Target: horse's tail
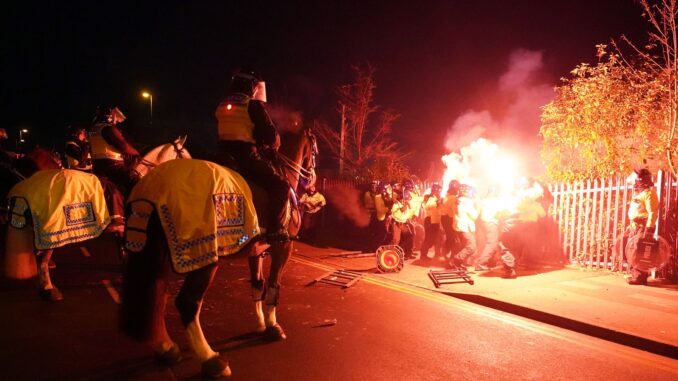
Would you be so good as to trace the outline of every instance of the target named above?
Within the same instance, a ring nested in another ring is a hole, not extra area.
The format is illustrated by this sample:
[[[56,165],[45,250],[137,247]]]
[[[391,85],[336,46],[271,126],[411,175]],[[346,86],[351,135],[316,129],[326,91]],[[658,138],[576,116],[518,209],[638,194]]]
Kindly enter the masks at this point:
[[[155,315],[163,313],[163,308],[157,308],[164,303],[168,272],[168,249],[164,234],[158,218],[157,213],[153,213],[148,224],[148,235],[146,244],[143,250],[129,254],[124,274],[124,281],[122,291],[122,300],[120,312],[120,327],[123,333],[136,340],[145,340],[149,339],[154,329],[155,322],[159,318]]]

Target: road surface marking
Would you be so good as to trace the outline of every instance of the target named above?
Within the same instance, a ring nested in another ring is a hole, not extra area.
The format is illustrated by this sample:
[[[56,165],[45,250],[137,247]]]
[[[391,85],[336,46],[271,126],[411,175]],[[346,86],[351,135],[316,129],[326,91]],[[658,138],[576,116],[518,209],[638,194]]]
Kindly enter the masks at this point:
[[[106,288],[109,294],[116,304],[120,304],[120,297],[118,292],[112,285],[110,281],[110,280],[105,279],[101,281],[103,282],[102,283]]]
[[[603,352],[606,356],[614,354],[628,361],[640,363],[646,365],[651,364],[655,367],[678,375],[678,363],[673,359],[594,337],[562,328],[552,326],[508,313],[477,305],[448,296],[438,292],[413,286],[407,286],[382,280],[368,274],[364,274],[362,281],[436,302],[448,306],[453,306],[469,312],[500,321],[508,324],[591,349]],[[327,271],[335,271],[334,267],[294,256],[291,260],[313,267]]]
[[[82,246],[81,245],[80,250],[83,255],[83,256],[87,257],[91,257],[91,255],[87,249],[87,248]]]

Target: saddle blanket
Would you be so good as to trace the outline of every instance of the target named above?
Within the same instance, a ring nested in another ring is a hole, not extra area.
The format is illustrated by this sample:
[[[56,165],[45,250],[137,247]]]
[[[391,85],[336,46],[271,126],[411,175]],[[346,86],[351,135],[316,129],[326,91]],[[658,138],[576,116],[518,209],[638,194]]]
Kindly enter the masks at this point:
[[[238,173],[212,162],[192,159],[179,159],[165,162],[148,173],[133,189],[128,199],[126,226],[126,247],[133,252],[140,252],[145,247],[148,221],[153,213],[157,213],[168,243],[173,266],[176,272],[182,273],[201,268],[217,261],[218,257],[236,253],[260,233],[258,222],[249,187],[245,181]]]
[[[70,243],[79,242],[98,237],[110,223],[110,219],[106,206],[102,187],[97,177],[91,174],[76,170],[61,169],[39,171],[14,186],[8,195],[11,217],[10,222],[13,227],[20,229],[32,222],[34,230],[34,241],[36,249],[43,250],[61,247]]]

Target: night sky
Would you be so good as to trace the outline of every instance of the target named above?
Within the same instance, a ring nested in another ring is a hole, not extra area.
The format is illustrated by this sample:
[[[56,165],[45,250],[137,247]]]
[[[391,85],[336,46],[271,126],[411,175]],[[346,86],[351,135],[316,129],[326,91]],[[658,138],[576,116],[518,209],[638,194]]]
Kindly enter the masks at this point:
[[[5,127],[14,139],[19,128],[29,128],[37,141],[60,147],[66,125],[89,122],[98,103],[116,103],[128,115],[127,132],[140,143],[152,143],[183,131],[189,134],[188,148],[208,150],[213,144],[215,107],[227,91],[232,69],[243,64],[256,68],[265,77],[269,103],[301,111],[306,120],[318,119],[337,124],[335,87],[351,80],[351,65],[369,63],[376,67],[376,104],[396,110],[402,115],[394,127],[394,137],[404,149],[416,152],[412,164],[416,169],[445,152],[444,138],[457,119],[469,110],[487,110],[500,121],[514,101],[497,92],[499,80],[507,70],[511,54],[519,49],[540,54],[540,64],[531,81],[551,88],[579,62],[595,62],[595,45],[624,34],[644,43],[646,25],[639,6],[632,0],[502,1],[173,1],[133,3],[97,1],[46,1],[47,5],[31,5],[25,1],[3,6],[1,19],[0,106],[3,117],[0,127]],[[148,102],[139,96],[143,88],[154,95],[154,126],[149,127]],[[536,135],[535,126],[529,126],[527,134]]]

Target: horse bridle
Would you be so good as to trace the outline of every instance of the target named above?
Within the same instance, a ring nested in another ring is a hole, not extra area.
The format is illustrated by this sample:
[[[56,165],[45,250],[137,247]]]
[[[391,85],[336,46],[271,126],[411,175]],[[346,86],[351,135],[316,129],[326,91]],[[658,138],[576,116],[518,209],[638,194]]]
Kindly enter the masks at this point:
[[[275,152],[280,163],[287,169],[297,174],[311,184],[314,180],[315,176],[316,156],[318,152],[317,142],[314,134],[309,129],[305,132],[308,137],[311,145],[311,151],[310,164],[308,168],[304,168],[303,165],[298,163],[280,152]]]
[[[183,146],[184,145],[180,146],[174,141],[171,143],[174,150],[177,154],[177,158],[180,159],[184,159],[184,154],[185,150]],[[138,164],[144,165],[145,166],[150,169],[154,168],[158,165],[146,159],[142,158],[141,157]]]

